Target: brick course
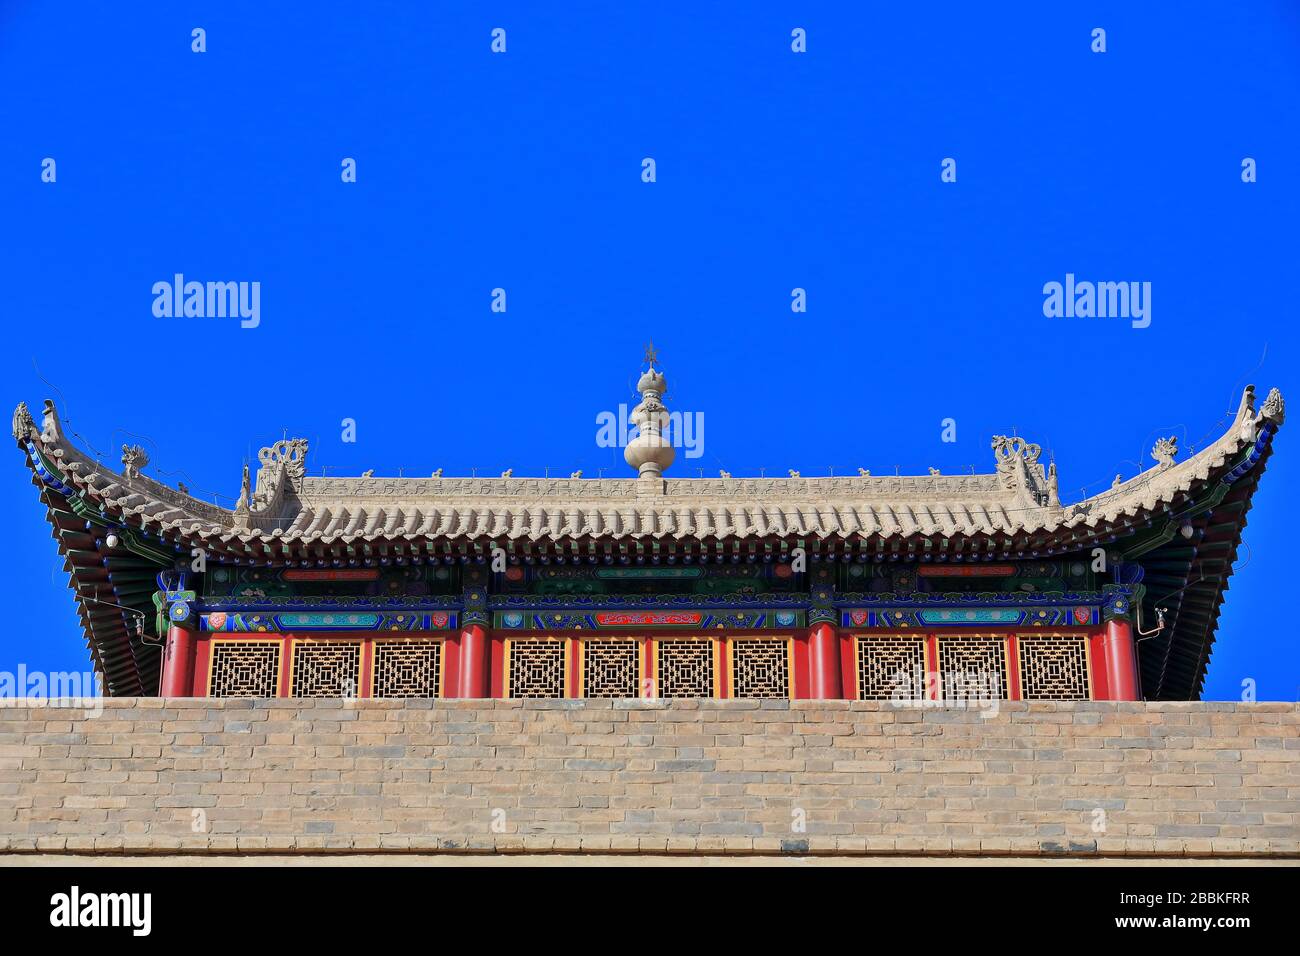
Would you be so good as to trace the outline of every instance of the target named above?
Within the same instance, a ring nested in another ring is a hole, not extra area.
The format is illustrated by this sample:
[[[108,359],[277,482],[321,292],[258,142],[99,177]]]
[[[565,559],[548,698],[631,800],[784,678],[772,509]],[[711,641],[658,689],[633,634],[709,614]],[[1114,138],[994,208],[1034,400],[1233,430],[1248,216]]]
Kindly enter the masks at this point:
[[[0,709],[0,852],[569,852],[1277,856],[1300,855],[1300,705],[1279,703],[1003,703],[993,717],[976,710],[898,709],[886,703],[834,701],[378,701],[120,699],[104,701],[102,715],[84,718],[83,711],[10,702]]]

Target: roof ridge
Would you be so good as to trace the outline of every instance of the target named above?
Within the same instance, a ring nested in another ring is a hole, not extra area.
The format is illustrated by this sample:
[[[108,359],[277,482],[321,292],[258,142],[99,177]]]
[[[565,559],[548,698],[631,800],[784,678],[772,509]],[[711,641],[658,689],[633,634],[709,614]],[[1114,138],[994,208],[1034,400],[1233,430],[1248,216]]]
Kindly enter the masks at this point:
[[[1254,411],[1254,386],[1247,386],[1231,427],[1200,452],[1178,463],[1176,439],[1161,439],[1152,451],[1156,466],[1064,509],[1055,500],[1055,472],[1039,463],[1040,448],[1018,437],[994,436],[996,471],[967,475],[669,478],[481,477],[339,477],[306,475],[306,441],[287,438],[261,450],[255,493],[246,473],[239,506],[232,510],[209,504],[139,473],[147,465],[134,450],[126,449],[122,474],[91,459],[66,438],[53,402],[46,401],[40,428],[21,402],[14,413],[14,437],[32,458],[32,467],[54,490],[85,494],[107,512],[188,535],[233,534],[239,541],[336,538],[345,534],[371,541],[388,535],[449,537],[496,536],[539,539],[636,536],[870,535],[876,536],[1012,534],[1060,528],[1092,527],[1172,501],[1284,420],[1282,393],[1274,388],[1259,411]],[[434,517],[434,527],[419,532]]]

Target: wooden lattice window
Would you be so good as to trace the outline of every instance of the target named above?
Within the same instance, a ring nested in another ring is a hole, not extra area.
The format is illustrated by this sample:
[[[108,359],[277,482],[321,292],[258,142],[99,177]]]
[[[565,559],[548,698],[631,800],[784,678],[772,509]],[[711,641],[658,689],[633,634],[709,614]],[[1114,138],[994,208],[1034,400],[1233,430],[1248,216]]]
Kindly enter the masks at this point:
[[[508,663],[508,696],[512,698],[565,698],[567,656],[566,651],[567,639],[524,639],[509,641],[507,645]]]
[[[208,696],[213,697],[276,697],[280,670],[281,643],[277,641],[214,641],[211,646]]]
[[[790,690],[789,643],[786,639],[755,639],[732,640],[731,646],[732,696],[738,698],[789,698]]]
[[[375,641],[371,696],[378,698],[430,698],[442,696],[442,642],[438,640],[416,641]]]
[[[711,640],[698,639],[661,640],[657,644],[657,684],[654,695],[663,698],[702,698],[713,697],[715,683],[714,646]]]
[[[939,657],[939,697],[948,701],[1003,699],[1008,698],[1008,681],[1005,637],[999,636],[940,636],[938,641]]]
[[[305,698],[354,698],[358,696],[358,682],[360,666],[361,646],[360,642],[331,642],[293,643],[291,666],[291,696]]]
[[[638,640],[620,639],[591,639],[583,641],[582,695],[587,698],[628,698],[640,696],[641,685],[640,674],[641,644]]]
[[[924,636],[904,635],[874,635],[857,637],[857,697],[863,700],[921,700],[927,696],[927,674]]]
[[[1091,698],[1088,661],[1087,638],[1083,636],[1065,635],[1021,635],[1017,641],[1021,695],[1024,700],[1086,700]]]

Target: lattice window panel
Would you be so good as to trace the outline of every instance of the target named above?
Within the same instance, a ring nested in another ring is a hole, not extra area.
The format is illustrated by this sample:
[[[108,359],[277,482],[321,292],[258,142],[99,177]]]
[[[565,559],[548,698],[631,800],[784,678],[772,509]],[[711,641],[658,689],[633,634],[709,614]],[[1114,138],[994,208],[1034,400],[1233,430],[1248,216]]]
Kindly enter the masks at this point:
[[[561,698],[565,697],[566,640],[511,640],[509,667],[509,696],[513,698]]]
[[[1088,669],[1087,638],[1082,636],[1025,635],[1018,638],[1019,673],[1022,698],[1028,700],[1086,700],[1091,698]]]
[[[360,643],[343,642],[300,643],[293,646],[291,685],[291,696],[305,698],[338,698],[358,696],[358,684],[361,650]]]
[[[372,696],[378,698],[431,698],[440,696],[442,669],[442,641],[380,641],[375,643],[372,686]]]
[[[223,642],[212,643],[211,654],[209,697],[276,697],[280,670],[281,641],[253,641]]]
[[[713,642],[709,640],[666,640],[657,643],[657,685],[654,689],[654,696],[665,698],[706,698],[714,696],[714,653]]]
[[[858,698],[864,700],[889,700],[893,699],[922,700],[927,696],[925,648],[925,638],[920,636],[872,636],[857,638],[857,672]]]
[[[939,695],[944,701],[1006,699],[1008,695],[1008,678],[1006,665],[1005,638],[996,636],[940,637],[938,642],[939,652]]]
[[[641,643],[634,640],[610,640],[595,639],[583,641],[583,696],[587,698],[628,698],[641,696],[639,659],[641,654]]]
[[[731,642],[733,683],[732,696],[738,698],[788,698],[790,694],[789,673],[789,645],[786,639],[744,639]]]

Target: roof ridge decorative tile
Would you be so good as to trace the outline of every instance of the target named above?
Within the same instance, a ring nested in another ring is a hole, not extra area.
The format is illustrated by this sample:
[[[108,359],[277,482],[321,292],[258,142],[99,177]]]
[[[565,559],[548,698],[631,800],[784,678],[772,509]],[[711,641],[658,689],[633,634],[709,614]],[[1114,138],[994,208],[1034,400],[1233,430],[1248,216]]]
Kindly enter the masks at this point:
[[[679,478],[454,478],[314,477],[306,474],[306,441],[286,439],[261,450],[255,491],[245,474],[239,507],[227,511],[140,474],[148,459],[133,453],[125,473],[118,473],[89,458],[65,437],[53,403],[47,400],[40,428],[21,403],[14,413],[14,437],[58,474],[55,479],[105,511],[197,536],[220,535],[242,541],[470,537],[539,540],[593,537],[699,537],[993,535],[1096,529],[1164,506],[1221,470],[1257,438],[1265,424],[1281,425],[1285,404],[1276,388],[1256,413],[1253,386],[1246,387],[1232,425],[1205,449],[1178,463],[1176,442],[1162,440],[1153,451],[1155,466],[1095,496],[1062,508],[1055,497],[1055,470],[1039,463],[1040,448],[1017,437],[994,437],[995,472],[971,475]]]

